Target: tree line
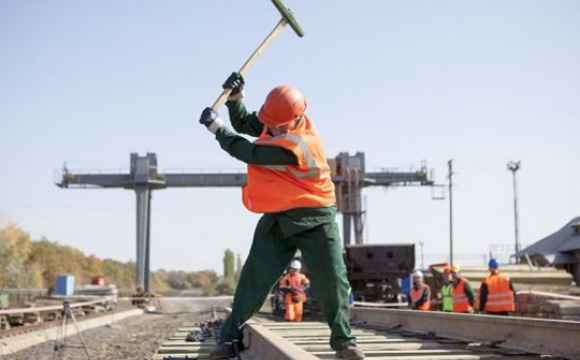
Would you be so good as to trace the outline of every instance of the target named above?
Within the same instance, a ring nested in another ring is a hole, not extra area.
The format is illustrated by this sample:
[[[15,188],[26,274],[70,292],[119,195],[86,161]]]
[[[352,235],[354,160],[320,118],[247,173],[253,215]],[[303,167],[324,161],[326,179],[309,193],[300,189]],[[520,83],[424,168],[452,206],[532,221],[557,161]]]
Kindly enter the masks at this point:
[[[100,259],[93,255],[86,255],[81,251],[71,246],[58,244],[44,237],[38,240],[32,240],[29,234],[13,223],[8,223],[0,228],[0,288],[55,288],[57,275],[68,274],[75,275],[75,284],[90,284],[93,277],[98,276],[103,276],[108,284],[114,284],[120,289],[135,289],[136,269],[134,261],[123,262],[112,259]],[[218,294],[233,294],[241,271],[242,261],[239,255],[235,256],[231,249],[226,249],[223,260],[224,264],[224,272],[221,276],[212,270],[207,270],[190,272],[186,271],[173,271],[161,269],[151,272],[151,288],[156,292],[162,292],[176,290],[202,289],[204,294],[210,296]]]

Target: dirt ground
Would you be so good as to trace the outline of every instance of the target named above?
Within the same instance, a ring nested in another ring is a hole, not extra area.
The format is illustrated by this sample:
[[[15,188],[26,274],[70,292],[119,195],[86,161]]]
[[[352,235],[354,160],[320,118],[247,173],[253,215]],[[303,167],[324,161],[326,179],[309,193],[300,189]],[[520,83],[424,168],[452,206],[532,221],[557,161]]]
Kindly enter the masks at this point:
[[[180,327],[189,324],[213,320],[213,313],[205,311],[176,311],[167,313],[148,313],[127,318],[108,326],[88,330],[81,333],[89,353],[91,360],[148,360],[155,354],[159,346]],[[1,360],[47,360],[51,359],[72,360],[88,359],[78,335],[73,335],[66,338],[65,346],[58,351],[54,350],[55,342],[51,341],[22,350],[12,355],[0,355]],[[218,317],[223,318],[224,313],[217,313]],[[166,304],[166,308],[171,308],[170,304]],[[74,327],[73,323],[66,326]],[[195,310],[203,310],[199,308]]]

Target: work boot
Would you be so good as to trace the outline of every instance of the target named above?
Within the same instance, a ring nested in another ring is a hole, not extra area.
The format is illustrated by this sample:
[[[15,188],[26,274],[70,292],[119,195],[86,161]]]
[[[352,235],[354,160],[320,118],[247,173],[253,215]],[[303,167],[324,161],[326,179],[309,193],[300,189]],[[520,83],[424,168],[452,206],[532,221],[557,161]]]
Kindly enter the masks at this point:
[[[352,345],[347,345],[344,349],[338,350],[335,355],[337,359],[354,360],[361,360],[365,358],[364,352],[355,345],[351,344]]]
[[[210,352],[209,357],[210,360],[226,360],[230,359],[230,355],[232,355],[233,351],[231,343],[223,343],[216,345],[216,347]]]

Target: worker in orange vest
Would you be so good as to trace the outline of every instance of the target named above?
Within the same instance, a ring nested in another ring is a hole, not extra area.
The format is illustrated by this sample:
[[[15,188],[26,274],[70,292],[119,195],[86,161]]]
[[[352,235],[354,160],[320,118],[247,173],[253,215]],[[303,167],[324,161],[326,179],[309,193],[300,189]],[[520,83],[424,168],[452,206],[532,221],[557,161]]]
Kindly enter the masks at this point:
[[[410,290],[410,297],[409,304],[411,309],[424,311],[428,311],[430,307],[430,303],[431,291],[429,286],[423,282],[423,274],[421,270],[416,270],[412,275],[412,279],[413,283]]]
[[[507,316],[511,312],[515,311],[515,292],[511,280],[506,276],[499,273],[500,262],[495,258],[491,258],[488,263],[490,275],[483,279],[479,291],[479,310],[488,314],[495,315],[502,315]]]
[[[301,263],[299,260],[293,260],[286,275],[283,276],[280,282],[280,288],[285,294],[284,298],[286,310],[285,313],[285,318],[287,321],[300,322],[302,321],[303,311],[303,304],[307,299],[305,292],[306,288],[311,284],[305,274],[300,273]]]
[[[450,268],[450,272],[452,279],[452,290],[453,308],[453,312],[460,313],[473,313],[474,311],[473,307],[475,298],[473,290],[467,278],[462,277],[460,274],[460,265],[452,264]]]
[[[287,85],[276,86],[267,96],[259,112],[248,112],[243,102],[245,82],[240,73],[233,73],[223,85],[224,89],[232,89],[226,104],[232,126],[237,132],[258,138],[252,142],[228,129],[216,111],[211,108],[204,109],[199,120],[215,137],[221,148],[233,157],[247,164],[247,184],[243,187],[242,198],[245,207],[252,212],[263,214],[258,222],[248,257],[243,267],[234,297],[231,313],[223,324],[217,346],[210,354],[211,360],[226,359],[231,355],[231,343],[242,338],[244,325],[261,307],[273,286],[278,280],[298,249],[308,267],[314,296],[331,329],[330,345],[338,358],[353,360],[364,359],[364,353],[356,345],[356,337],[352,335],[349,319],[349,284],[342,252],[342,244],[335,218],[337,211],[335,191],[321,138],[314,124],[305,112],[307,105],[306,99],[297,88]]]

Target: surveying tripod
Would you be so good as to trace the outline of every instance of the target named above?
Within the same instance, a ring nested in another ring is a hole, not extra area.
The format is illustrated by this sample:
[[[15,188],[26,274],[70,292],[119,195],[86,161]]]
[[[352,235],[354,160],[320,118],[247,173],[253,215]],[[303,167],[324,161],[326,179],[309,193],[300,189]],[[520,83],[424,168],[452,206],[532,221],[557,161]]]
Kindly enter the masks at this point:
[[[54,346],[54,350],[53,359],[61,359],[63,355],[63,350],[66,346],[67,328],[67,320],[70,318],[75,327],[76,332],[81,342],[86,355],[89,360],[91,359],[86,345],[80,331],[76,321],[73,313],[72,313],[69,301],[64,301],[62,311],[61,324],[58,330]]]

